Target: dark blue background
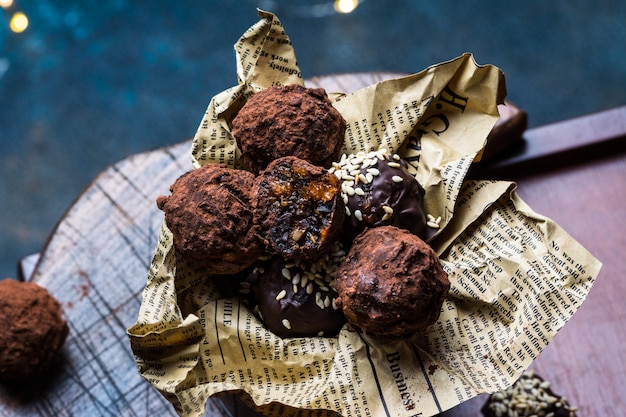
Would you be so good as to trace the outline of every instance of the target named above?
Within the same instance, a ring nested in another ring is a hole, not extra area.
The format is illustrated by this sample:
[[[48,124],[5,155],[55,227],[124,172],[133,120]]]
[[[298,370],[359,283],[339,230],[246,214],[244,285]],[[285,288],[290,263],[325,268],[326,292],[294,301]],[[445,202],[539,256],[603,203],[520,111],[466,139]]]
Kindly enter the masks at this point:
[[[542,1],[472,1],[366,0],[350,15],[312,16],[318,1],[266,0],[165,1],[161,0],[19,0],[9,9],[0,12],[0,278],[14,275],[18,257],[40,250],[59,218],[86,186],[107,166],[135,153],[179,142],[193,135],[211,96],[236,83],[233,44],[257,19],[256,6],[275,12],[291,37],[304,77],[355,71],[391,71],[413,73],[433,64],[471,51],[479,64],[495,64],[505,71],[510,99],[528,111],[530,127],[626,104],[626,2],[613,0]],[[30,18],[30,26],[25,33],[13,34],[8,29],[9,16],[19,9]]]

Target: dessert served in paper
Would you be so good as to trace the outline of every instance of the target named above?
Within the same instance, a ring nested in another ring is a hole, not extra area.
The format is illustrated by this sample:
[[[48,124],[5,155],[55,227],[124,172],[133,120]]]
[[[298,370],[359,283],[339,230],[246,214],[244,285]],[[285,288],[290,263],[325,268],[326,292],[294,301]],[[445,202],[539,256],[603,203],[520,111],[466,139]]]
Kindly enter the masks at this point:
[[[274,89],[306,90],[289,38],[275,14],[259,11],[260,20],[235,43],[238,84],[212,97],[193,141],[189,171],[172,185],[172,195],[159,197],[158,204],[165,214],[136,323],[127,331],[141,375],[170,401],[181,416],[201,416],[209,397],[233,391],[265,415],[433,416],[479,394],[501,391],[514,383],[584,301],[602,265],[593,256],[550,219],[536,213],[519,198],[512,182],[466,180],[466,172],[481,155],[505,95],[504,76],[497,67],[477,65],[469,53],[409,76],[378,83],[352,93],[315,91],[298,101],[312,107],[331,105],[326,111],[311,110],[310,117],[281,117],[270,107],[265,116],[277,123],[270,126],[245,107],[252,97],[260,102],[281,103]],[[300,140],[290,124],[332,118],[323,125],[344,132],[339,139],[331,132],[314,130],[315,144]],[[259,122],[265,137],[242,143],[248,129]],[[200,184],[208,184],[206,202],[189,203]],[[188,209],[192,203],[224,216],[205,217]],[[280,310],[287,301],[302,300],[299,311]],[[403,197],[392,204],[383,195],[392,195],[401,184]],[[425,308],[412,312],[413,294]],[[293,156],[276,156],[286,149],[315,163]],[[370,194],[367,205],[351,198]],[[384,186],[374,193],[369,185],[376,181]]]

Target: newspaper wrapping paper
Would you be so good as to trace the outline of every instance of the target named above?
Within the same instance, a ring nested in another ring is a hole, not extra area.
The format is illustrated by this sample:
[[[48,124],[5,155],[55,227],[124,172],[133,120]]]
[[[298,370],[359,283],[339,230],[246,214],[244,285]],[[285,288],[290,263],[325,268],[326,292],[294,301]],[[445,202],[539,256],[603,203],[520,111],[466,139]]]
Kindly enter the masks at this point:
[[[502,73],[493,66],[477,66],[469,53],[407,77],[378,83],[350,94],[328,93],[348,123],[344,153],[375,149],[382,145],[402,155],[426,190],[426,211],[442,218],[442,229],[428,239],[450,276],[451,290],[436,324],[407,341],[392,343],[372,337],[345,326],[336,338],[276,338],[238,298],[223,298],[202,268],[176,256],[171,233],[163,222],[136,324],[127,330],[141,375],[167,398],[181,416],[202,416],[208,397],[235,391],[265,415],[433,416],[481,393],[489,393],[509,387],[540,353],[583,302],[602,265],[553,221],[533,212],[516,194],[514,183],[495,181],[465,181],[465,175],[471,163],[479,158],[486,137],[497,118],[497,105],[505,96]],[[240,167],[240,155],[230,131],[230,123],[249,95],[273,84],[303,83],[292,46],[276,15],[258,10],[261,20],[249,29],[236,44],[238,85],[214,96],[194,138],[191,154],[192,167],[218,162]]]

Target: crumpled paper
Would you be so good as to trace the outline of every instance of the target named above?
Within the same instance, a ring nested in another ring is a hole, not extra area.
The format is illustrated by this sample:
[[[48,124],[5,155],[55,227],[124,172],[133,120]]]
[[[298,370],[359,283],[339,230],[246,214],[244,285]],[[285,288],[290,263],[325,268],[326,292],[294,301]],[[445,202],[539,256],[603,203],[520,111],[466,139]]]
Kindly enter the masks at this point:
[[[451,279],[451,289],[438,321],[426,331],[403,343],[381,340],[344,326],[338,336],[285,339],[275,337],[237,297],[223,297],[202,268],[176,255],[169,229],[163,222],[136,324],[127,330],[140,374],[169,400],[181,416],[202,416],[208,397],[235,391],[251,405],[266,415],[433,416],[479,394],[495,392],[511,385],[540,353],[584,301],[602,265],[553,221],[532,211],[516,194],[514,183],[499,181],[469,181],[464,178],[471,164],[479,159],[489,132],[498,118],[497,106],[505,97],[504,76],[497,67],[477,65],[469,53],[406,77],[380,82],[349,94],[329,92],[335,106],[348,122],[344,153],[375,150],[382,146],[403,156],[426,191],[425,206],[428,213],[441,218],[441,228],[432,230],[429,239]],[[209,163],[224,163],[242,169],[241,156],[231,132],[231,121],[250,95],[274,84],[304,84],[291,43],[276,15],[259,10],[260,20],[243,34],[235,45],[238,84],[212,97],[192,143],[190,169]]]

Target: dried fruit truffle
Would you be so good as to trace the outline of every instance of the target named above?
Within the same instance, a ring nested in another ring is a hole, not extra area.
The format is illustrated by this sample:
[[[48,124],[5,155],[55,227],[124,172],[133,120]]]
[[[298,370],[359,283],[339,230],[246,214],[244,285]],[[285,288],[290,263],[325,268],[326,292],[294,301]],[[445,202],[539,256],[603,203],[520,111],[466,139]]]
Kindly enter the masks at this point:
[[[261,238],[272,253],[279,254],[286,258],[301,258],[311,260],[321,256],[339,237],[345,215],[343,204],[340,197],[340,187],[339,180],[325,169],[293,156],[279,158],[272,162],[257,178],[252,195],[254,206],[254,220]]]
[[[258,268],[258,280],[256,286],[256,299],[260,315],[266,327],[280,337],[335,336],[347,320],[335,303],[336,293],[334,289],[334,273],[346,254],[339,245],[334,245],[332,249],[317,260],[308,262],[297,259],[287,260],[277,255],[272,257],[269,261],[261,263]]]
[[[424,190],[415,177],[408,172],[406,162],[398,154],[390,154],[384,149],[367,153],[363,152],[343,156],[339,162],[333,164],[331,170],[342,181],[341,192],[347,215],[345,220],[342,239],[346,242],[350,242],[366,228],[390,225],[406,229],[423,238],[426,227],[426,220],[423,204]]]
[[[254,231],[253,218],[249,193],[256,177],[248,171],[231,169],[224,165],[209,164],[186,173],[179,177],[170,188],[171,196],[160,196],[157,200],[157,206],[165,213],[165,221],[173,236],[173,243],[176,251],[186,258],[195,260],[205,266],[212,274],[234,274],[242,271],[253,263],[262,252],[263,248]]]
[[[0,282],[0,323],[4,323],[0,336],[0,380],[15,382],[24,382],[46,375],[60,359],[60,352],[69,332],[68,325],[62,316],[63,312],[60,303],[46,289],[34,283],[17,281],[12,279],[5,279]]]
[[[382,226],[368,229],[356,238],[345,259],[336,274],[335,286],[338,293],[337,304],[341,307],[349,322],[373,335],[394,339],[408,338],[435,322],[439,316],[442,304],[447,294],[450,285],[447,274],[443,269],[435,252],[423,240],[406,230],[391,226]]]
[[[318,88],[306,88],[296,84],[283,86],[273,86],[252,95],[246,102],[232,121],[232,132],[242,153],[244,162],[252,172],[259,173],[272,161],[280,157],[295,156],[319,166],[329,167],[331,162],[337,159],[344,140],[346,123],[342,116],[332,105],[324,89]]]
[[[491,394],[481,410],[485,417],[507,417],[513,415],[519,417],[544,416],[547,417],[575,417],[577,409],[569,405],[567,399],[554,393],[550,388],[550,383],[544,380],[532,371],[526,372],[508,389]]]

